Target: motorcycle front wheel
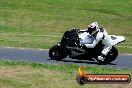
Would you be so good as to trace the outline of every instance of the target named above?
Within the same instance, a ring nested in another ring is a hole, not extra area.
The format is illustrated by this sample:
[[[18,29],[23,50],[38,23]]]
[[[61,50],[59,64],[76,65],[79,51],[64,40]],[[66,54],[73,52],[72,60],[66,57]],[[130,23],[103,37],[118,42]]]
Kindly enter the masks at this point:
[[[96,60],[100,63],[98,64],[108,64],[115,60],[116,59],[118,55],[118,51],[116,47],[112,47],[112,48],[106,56],[104,60],[105,61],[99,60],[96,56]]]
[[[61,60],[67,57],[68,55],[68,49],[64,46],[59,45],[55,45],[49,49],[49,57],[54,60]]]

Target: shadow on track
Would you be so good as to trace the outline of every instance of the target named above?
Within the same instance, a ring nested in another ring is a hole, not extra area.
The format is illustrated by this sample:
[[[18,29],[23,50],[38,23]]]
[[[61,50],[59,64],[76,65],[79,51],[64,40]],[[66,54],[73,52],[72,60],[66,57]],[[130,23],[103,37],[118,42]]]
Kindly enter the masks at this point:
[[[83,60],[68,60],[64,59],[59,61],[60,62],[68,63],[73,64],[71,63],[75,64],[74,63],[86,64],[90,64],[93,65],[91,64],[96,65],[101,65],[103,64],[99,64],[99,63],[95,61]],[[113,63],[109,63],[111,64],[107,64],[110,65],[117,65]],[[46,60],[50,60],[52,59],[48,59]],[[56,60],[56,62],[57,62],[57,61]]]
[[[62,60],[60,61],[66,62],[79,63],[92,64],[98,64],[98,62],[92,61],[88,61],[90,62],[86,61],[82,61],[78,60],[75,61],[71,60],[73,61],[69,60]]]

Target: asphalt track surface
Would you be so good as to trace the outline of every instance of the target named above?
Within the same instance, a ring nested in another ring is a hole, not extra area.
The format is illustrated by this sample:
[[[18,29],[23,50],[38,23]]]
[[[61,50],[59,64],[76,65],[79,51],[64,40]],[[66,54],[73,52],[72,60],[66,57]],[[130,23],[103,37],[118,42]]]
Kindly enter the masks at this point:
[[[48,50],[36,49],[27,49],[17,48],[13,48],[1,47],[0,50],[0,59],[7,60],[23,61],[32,62],[44,63],[53,64],[81,64],[94,65],[98,66],[99,65],[97,61],[79,60],[72,59],[68,57],[61,61],[59,61],[51,60],[48,55]],[[132,54],[119,54],[116,60],[112,62],[113,63],[106,65],[102,65],[105,66],[110,66],[120,68],[132,68]]]

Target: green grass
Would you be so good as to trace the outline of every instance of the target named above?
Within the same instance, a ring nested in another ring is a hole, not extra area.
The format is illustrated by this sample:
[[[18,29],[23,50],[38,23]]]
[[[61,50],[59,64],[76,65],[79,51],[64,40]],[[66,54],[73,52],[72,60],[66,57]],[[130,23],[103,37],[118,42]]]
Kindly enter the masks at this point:
[[[132,43],[132,38],[131,40],[132,34],[131,30],[132,26],[132,1],[130,0],[99,0],[47,0],[0,0],[0,46],[22,47],[37,48],[49,48],[54,44],[60,40],[64,31],[75,27],[80,28],[86,28],[88,24],[94,21],[98,22],[100,26],[106,28],[109,33],[109,34],[122,35],[126,37],[126,42],[118,45],[120,53],[121,52],[128,53],[132,53],[131,49]]]
[[[59,64],[48,64],[34,63],[30,62],[10,61],[1,60],[0,63],[0,70],[1,68],[0,75],[0,88],[112,88],[130,88],[132,84],[132,83],[128,84],[87,84],[83,86],[81,86],[77,84],[75,79],[78,72],[79,64]],[[132,75],[132,69],[123,69],[106,67],[100,66],[98,67],[96,66],[82,65],[86,71],[87,73],[92,74],[122,74],[128,74]]]

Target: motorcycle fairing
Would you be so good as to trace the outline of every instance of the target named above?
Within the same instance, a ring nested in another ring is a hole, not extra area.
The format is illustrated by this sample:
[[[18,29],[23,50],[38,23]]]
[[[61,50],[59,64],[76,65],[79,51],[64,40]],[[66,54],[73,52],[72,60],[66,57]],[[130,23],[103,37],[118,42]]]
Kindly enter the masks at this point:
[[[88,34],[90,33],[85,32],[79,35],[80,41],[80,43],[87,44],[91,44],[94,40],[94,38],[93,37]],[[123,36],[109,35],[111,39],[112,45],[115,45],[124,41],[125,41],[125,37]]]
[[[110,35],[108,36],[110,36],[112,41],[111,41],[113,45],[115,45],[124,41],[125,41],[125,37],[123,36]]]

